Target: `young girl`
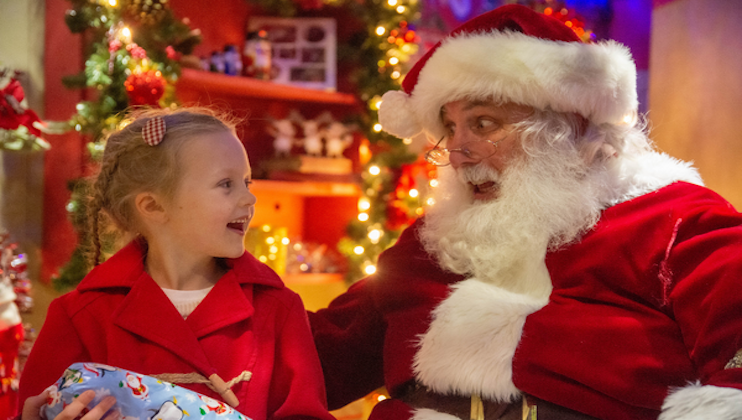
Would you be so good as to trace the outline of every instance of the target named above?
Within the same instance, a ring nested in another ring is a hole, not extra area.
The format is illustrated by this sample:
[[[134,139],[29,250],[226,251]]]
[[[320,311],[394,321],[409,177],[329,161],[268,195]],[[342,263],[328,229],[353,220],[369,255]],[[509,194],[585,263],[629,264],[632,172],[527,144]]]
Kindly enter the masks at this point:
[[[250,191],[251,173],[247,155],[231,124],[204,109],[186,108],[177,111],[161,110],[141,112],[131,123],[108,137],[100,171],[93,187],[89,216],[94,268],[75,290],[53,301],[21,377],[20,400],[37,395],[58,379],[72,362],[97,362],[157,377],[226,402],[251,419],[314,418],[332,420],[327,410],[322,373],[301,299],[285,287],[277,274],[244,251],[243,237],[252,217],[256,198]],[[106,218],[135,238],[100,266],[100,233]]]

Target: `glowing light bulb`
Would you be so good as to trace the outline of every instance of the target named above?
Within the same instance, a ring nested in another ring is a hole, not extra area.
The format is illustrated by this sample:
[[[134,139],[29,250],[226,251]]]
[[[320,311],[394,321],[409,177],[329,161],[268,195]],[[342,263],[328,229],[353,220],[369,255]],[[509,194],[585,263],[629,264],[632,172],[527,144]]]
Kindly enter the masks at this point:
[[[368,234],[368,236],[372,243],[378,243],[379,240],[382,235],[382,231],[381,231],[377,229],[372,229]]]
[[[369,265],[365,267],[364,272],[369,275],[374,274],[376,271],[376,267],[373,265]]]
[[[364,222],[368,220],[369,219],[369,215],[366,213],[359,213],[357,218],[358,218],[359,221]]]
[[[360,245],[353,248],[355,249],[353,250],[356,255],[362,255],[364,252],[365,250],[362,245],[361,247]]]
[[[369,200],[366,198],[360,198],[358,202],[358,208],[360,211],[364,211],[368,210],[371,206],[370,200]]]
[[[386,31],[385,27],[379,26],[376,29],[376,34],[380,36],[382,36]]]
[[[418,190],[413,188],[409,192],[409,196],[414,198],[415,196],[416,198],[419,194]]]
[[[130,43],[132,40],[132,33],[129,27],[123,27],[121,30],[121,35],[126,43]]]
[[[391,57],[388,61],[390,65],[395,65],[399,63],[399,59],[396,57]]]
[[[373,125],[373,130],[376,132],[380,132],[382,129],[382,125],[379,123],[377,123]]]
[[[372,175],[379,175],[381,171],[381,170],[378,166],[374,165],[369,168],[369,173]]]

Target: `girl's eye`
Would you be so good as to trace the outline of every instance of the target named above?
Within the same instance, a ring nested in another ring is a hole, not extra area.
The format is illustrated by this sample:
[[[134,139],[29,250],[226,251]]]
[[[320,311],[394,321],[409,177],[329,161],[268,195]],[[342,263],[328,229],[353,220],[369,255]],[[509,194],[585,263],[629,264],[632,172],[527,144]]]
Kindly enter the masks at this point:
[[[248,178],[249,179],[245,179],[245,184],[249,189],[250,185],[254,182],[252,180]]]
[[[226,180],[221,183],[221,185],[222,187],[227,188],[231,188],[232,186],[232,181],[230,180]]]

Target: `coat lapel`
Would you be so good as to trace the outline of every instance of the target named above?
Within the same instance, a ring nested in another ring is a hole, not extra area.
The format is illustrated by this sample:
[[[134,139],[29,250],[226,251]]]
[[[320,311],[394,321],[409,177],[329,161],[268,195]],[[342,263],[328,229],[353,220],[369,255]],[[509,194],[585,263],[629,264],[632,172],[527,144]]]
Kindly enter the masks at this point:
[[[254,308],[252,304],[252,295],[253,289],[251,284],[240,285],[235,277],[234,269],[223,276],[194,311],[185,321],[197,338],[203,337],[217,330],[250,318],[254,312]]]
[[[207,376],[211,374],[213,370],[196,337],[190,330],[183,319],[158,285],[146,273],[142,273],[118,308],[113,312],[113,322],[118,326],[149,341],[153,342],[177,355]]]

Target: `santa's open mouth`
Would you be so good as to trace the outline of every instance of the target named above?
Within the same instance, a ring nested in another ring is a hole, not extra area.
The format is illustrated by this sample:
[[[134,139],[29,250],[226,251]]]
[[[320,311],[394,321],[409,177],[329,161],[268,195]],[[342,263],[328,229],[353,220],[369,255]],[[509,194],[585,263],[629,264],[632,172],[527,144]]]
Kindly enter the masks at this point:
[[[480,194],[487,194],[495,190],[498,186],[496,182],[490,181],[489,182],[485,182],[480,184],[472,184],[474,195]]]
[[[229,222],[227,226],[228,228],[240,233],[240,234],[244,234],[246,232],[247,228],[248,219],[246,218],[242,218]]]

